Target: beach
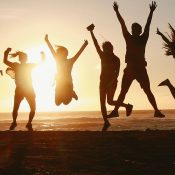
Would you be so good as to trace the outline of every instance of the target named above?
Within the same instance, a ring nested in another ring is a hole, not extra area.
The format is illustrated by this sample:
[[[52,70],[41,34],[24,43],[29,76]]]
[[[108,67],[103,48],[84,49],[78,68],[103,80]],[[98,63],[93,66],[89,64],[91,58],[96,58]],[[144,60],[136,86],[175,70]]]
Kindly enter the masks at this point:
[[[104,121],[98,116],[92,116],[86,117],[91,113],[81,113],[82,118],[77,118],[77,113],[72,114],[72,118],[70,118],[70,113],[65,114],[65,112],[61,118],[52,116],[54,118],[45,120],[42,117],[34,120],[33,125],[34,131],[30,132],[25,129],[26,120],[19,118],[19,122],[15,131],[8,131],[8,128],[11,121],[8,119],[0,122],[1,129],[0,134],[0,175],[64,175],[118,175],[138,175],[136,174],[149,175],[155,174],[164,175],[174,175],[175,171],[175,123],[174,110],[164,111],[166,118],[162,119],[157,119],[153,118],[153,111],[134,111],[133,115],[129,118],[126,118],[122,112],[120,118],[110,119],[111,125],[107,132],[100,132]],[[96,114],[92,112],[91,114]]]

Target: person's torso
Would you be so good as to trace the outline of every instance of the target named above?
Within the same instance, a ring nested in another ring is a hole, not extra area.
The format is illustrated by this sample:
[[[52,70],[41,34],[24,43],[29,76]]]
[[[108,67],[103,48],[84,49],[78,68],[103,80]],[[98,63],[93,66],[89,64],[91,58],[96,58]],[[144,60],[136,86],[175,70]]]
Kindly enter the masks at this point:
[[[147,41],[147,37],[146,37],[143,35],[140,36],[136,38],[131,35],[129,35],[129,36],[126,40],[126,51],[125,62],[129,64],[144,64],[145,62],[145,50]]]
[[[118,78],[118,74],[120,67],[120,61],[118,57],[116,55],[112,54],[109,55],[109,54],[102,53],[101,58],[101,73],[100,80],[103,81],[111,81],[111,79]]]
[[[17,87],[24,89],[28,89],[32,88],[32,68],[30,64],[17,64],[15,67],[15,82]]]
[[[72,82],[72,78],[71,73],[73,65],[71,61],[68,59],[64,61],[57,61],[57,74],[56,76],[57,80],[64,82]]]

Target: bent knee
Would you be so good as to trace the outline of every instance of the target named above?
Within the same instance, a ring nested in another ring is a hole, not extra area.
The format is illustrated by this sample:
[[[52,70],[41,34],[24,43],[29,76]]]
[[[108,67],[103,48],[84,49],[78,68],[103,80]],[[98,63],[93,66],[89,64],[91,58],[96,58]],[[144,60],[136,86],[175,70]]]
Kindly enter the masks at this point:
[[[71,99],[67,99],[63,101],[63,103],[64,105],[68,105],[71,101]]]
[[[110,105],[114,105],[114,103],[113,99],[107,99],[107,103]]]
[[[58,106],[61,105],[62,101],[58,100],[55,100],[55,104]]]

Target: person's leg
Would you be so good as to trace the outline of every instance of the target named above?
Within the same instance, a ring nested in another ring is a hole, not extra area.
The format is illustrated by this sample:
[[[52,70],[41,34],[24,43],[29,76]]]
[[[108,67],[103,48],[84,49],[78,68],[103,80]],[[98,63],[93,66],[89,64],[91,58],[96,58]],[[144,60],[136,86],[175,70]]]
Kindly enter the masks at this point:
[[[167,86],[169,89],[174,99],[175,99],[175,88],[171,83],[169,80],[170,79],[167,79],[165,80],[158,85],[159,86]]]
[[[30,111],[29,115],[28,124],[31,124],[33,120],[35,114],[36,108],[35,94],[33,93],[31,93],[31,95],[26,97],[26,99],[30,107]]]
[[[60,90],[59,89],[55,89],[55,103],[57,106],[61,105],[61,104],[63,101],[61,97]]]
[[[109,124],[109,122],[107,118],[107,114],[106,103],[106,96],[107,94],[105,89],[102,84],[101,82],[100,85],[100,90],[99,88],[100,94],[100,101],[101,111],[104,122]]]
[[[115,106],[117,102],[117,101],[114,100],[114,97],[117,86],[117,80],[113,80],[115,81],[111,82],[111,84],[107,90],[107,103],[112,106]]]
[[[102,131],[107,131],[107,130],[110,126],[110,124],[107,118],[107,114],[106,103],[106,96],[107,94],[105,88],[104,88],[100,86],[100,99],[101,111],[104,122],[104,124],[102,128]]]
[[[18,111],[20,104],[23,99],[23,98],[19,93],[17,89],[15,92],[14,101],[14,105],[12,114],[13,118],[13,121],[10,127],[10,130],[14,130],[17,125],[16,120],[18,115]]]
[[[64,105],[68,105],[72,100],[72,96],[68,96],[70,97],[64,97],[63,99],[63,103]]]
[[[116,108],[122,105],[126,95],[134,79],[134,76],[130,68],[126,68],[124,71],[124,75],[123,75],[121,87],[121,91],[120,93],[117,101],[118,105],[117,104]]]
[[[117,81],[113,82],[107,92],[107,100],[108,104],[113,106],[117,105],[117,101],[114,100],[114,95],[117,88]],[[127,108],[126,109],[126,115],[128,116],[132,113],[133,105],[132,105],[128,103],[129,104],[121,103],[121,105],[119,106]],[[118,115],[116,110],[115,115],[116,117],[120,115],[119,114]]]
[[[120,93],[114,109],[108,116],[109,118],[113,117],[118,116],[118,110],[121,105],[123,105],[123,102],[125,98],[127,92],[128,92],[130,86],[131,86],[133,79],[134,81],[134,76],[130,68],[126,67],[124,71],[124,72],[121,85],[121,91]]]
[[[160,111],[157,106],[157,104],[154,96],[152,92],[150,87],[150,83],[148,75],[146,69],[144,68],[140,74],[139,78],[137,78],[137,80],[140,84],[141,87],[144,91],[147,96],[148,99],[153,108],[154,108],[155,112],[154,116],[157,117],[164,117],[164,116]]]
[[[75,91],[73,91],[72,96],[75,100],[78,100],[78,96]]]

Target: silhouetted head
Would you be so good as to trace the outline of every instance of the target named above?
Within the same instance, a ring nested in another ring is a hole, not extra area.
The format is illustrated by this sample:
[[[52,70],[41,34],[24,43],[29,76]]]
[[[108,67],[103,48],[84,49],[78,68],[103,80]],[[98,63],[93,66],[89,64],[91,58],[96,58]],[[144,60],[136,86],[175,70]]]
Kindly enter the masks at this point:
[[[19,61],[22,63],[26,63],[27,61],[27,54],[23,52],[17,51],[19,52],[17,52],[13,54],[10,55],[13,57],[19,56],[17,57],[19,57]]]
[[[67,48],[66,48],[62,46],[57,46],[57,48],[56,52],[59,58],[64,59],[62,60],[67,59],[68,53],[68,52]]]
[[[133,23],[132,26],[132,35],[135,36],[140,36],[141,32],[142,34],[142,29],[141,25],[137,23]]]
[[[113,44],[112,46],[111,42],[107,41],[103,43],[102,46],[104,52],[109,53],[113,53]]]

